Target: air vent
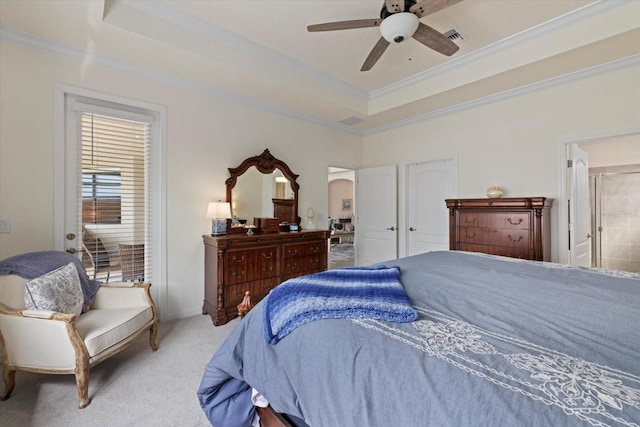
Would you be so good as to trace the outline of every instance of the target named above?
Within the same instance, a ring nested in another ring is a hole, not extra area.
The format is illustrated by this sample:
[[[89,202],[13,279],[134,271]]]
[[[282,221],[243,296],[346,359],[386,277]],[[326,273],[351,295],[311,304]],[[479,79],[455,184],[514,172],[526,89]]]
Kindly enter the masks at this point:
[[[340,121],[340,123],[350,126],[352,126],[360,123],[364,121],[363,120],[359,118],[355,117],[349,117],[349,118]]]
[[[464,38],[461,33],[459,33],[456,29],[452,29],[448,31],[447,31],[443,34],[455,43],[460,44],[464,39]]]

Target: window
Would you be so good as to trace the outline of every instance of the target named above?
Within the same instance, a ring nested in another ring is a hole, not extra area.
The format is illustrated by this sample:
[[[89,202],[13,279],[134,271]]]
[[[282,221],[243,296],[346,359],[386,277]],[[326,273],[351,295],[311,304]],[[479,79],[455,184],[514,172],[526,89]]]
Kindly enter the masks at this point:
[[[144,255],[149,249],[149,200],[147,180],[149,162],[148,158],[151,122],[152,118],[143,115],[77,103],[80,121],[80,162],[81,170],[80,187],[83,256],[88,273],[99,280],[150,280],[150,259]]]
[[[104,172],[100,173],[82,173],[82,219],[83,223],[103,224],[121,224],[121,174],[118,172]]]

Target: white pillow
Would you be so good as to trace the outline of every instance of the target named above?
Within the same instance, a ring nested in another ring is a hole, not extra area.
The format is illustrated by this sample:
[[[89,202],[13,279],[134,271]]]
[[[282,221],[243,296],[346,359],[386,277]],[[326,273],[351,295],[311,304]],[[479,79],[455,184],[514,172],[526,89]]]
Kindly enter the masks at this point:
[[[26,309],[47,310],[63,313],[80,315],[81,313],[84,299],[78,273],[73,261],[67,265],[30,281],[25,285],[25,305]]]

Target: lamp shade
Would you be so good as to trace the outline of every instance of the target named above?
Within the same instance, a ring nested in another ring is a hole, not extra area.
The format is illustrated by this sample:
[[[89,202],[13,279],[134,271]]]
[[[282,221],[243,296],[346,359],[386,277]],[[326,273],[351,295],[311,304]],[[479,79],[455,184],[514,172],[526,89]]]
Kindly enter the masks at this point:
[[[385,18],[380,25],[380,32],[382,36],[386,41],[399,43],[412,37],[419,25],[419,18],[412,13],[406,12],[402,12],[400,13],[396,13]]]
[[[231,210],[230,203],[226,202],[222,202],[210,202],[208,205],[207,214],[207,218],[218,219],[222,219],[231,218]]]

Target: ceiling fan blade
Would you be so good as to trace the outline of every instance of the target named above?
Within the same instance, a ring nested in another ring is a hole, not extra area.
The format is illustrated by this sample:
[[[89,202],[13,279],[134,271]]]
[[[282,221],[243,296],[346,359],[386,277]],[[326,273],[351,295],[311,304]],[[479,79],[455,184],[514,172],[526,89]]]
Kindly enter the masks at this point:
[[[371,69],[379,59],[387,48],[391,44],[382,37],[381,37],[376,44],[366,59],[360,71],[367,71]]]
[[[422,23],[421,22],[412,37],[416,40],[428,47],[438,52],[447,56],[450,56],[460,49],[453,41],[434,29]]]
[[[393,13],[403,12],[405,7],[405,1],[403,0],[385,0],[385,5],[388,12]]]
[[[310,25],[306,28],[309,32],[341,30],[373,27],[379,26],[383,19],[361,19],[359,20],[354,20],[342,21],[318,24]]]
[[[431,14],[448,7],[454,4],[461,2],[463,0],[424,0],[418,2],[410,7],[410,11],[416,15],[420,18],[427,15]]]

